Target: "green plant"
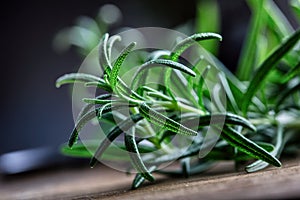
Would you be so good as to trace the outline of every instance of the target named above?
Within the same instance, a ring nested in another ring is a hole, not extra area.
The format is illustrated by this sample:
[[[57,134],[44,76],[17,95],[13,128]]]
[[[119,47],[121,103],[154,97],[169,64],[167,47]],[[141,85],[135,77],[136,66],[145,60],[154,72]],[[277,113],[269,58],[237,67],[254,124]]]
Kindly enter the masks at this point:
[[[100,42],[99,51],[99,62],[105,74],[101,77],[80,73],[67,74],[59,78],[56,83],[57,87],[67,83],[83,82],[87,87],[93,86],[107,92],[95,98],[86,98],[82,100],[87,103],[80,113],[74,129],[70,137],[68,145],[62,148],[63,153],[70,155],[84,157],[92,157],[90,163],[93,167],[100,158],[104,159],[117,160],[129,159],[134,169],[138,172],[133,182],[132,188],[138,188],[145,180],[154,181],[153,172],[172,175],[181,174],[185,176],[200,173],[209,168],[211,164],[219,160],[233,160],[238,165],[254,159],[258,160],[246,166],[246,172],[252,172],[265,168],[270,164],[280,168],[281,164],[278,159],[283,151],[292,152],[299,147],[300,113],[300,80],[299,76],[300,68],[299,46],[300,30],[294,31],[276,5],[271,1],[260,1],[250,0],[249,4],[254,13],[236,76],[223,67],[221,71],[216,71],[216,66],[201,58],[202,71],[198,70],[196,66],[188,66],[181,62],[181,55],[196,42],[207,40],[222,40],[221,35],[214,33],[203,33],[195,34],[178,42],[171,51],[161,51],[143,52],[139,67],[128,84],[121,79],[120,72],[124,66],[131,67],[132,63],[126,63],[126,59],[134,53],[135,41],[123,49],[115,61],[112,61],[112,46],[121,38],[104,34]],[[79,132],[85,124],[95,118],[101,123],[110,123],[109,127],[103,140],[76,144]],[[205,83],[206,79],[218,79],[217,86],[223,89],[227,103],[226,112],[218,108],[218,103],[211,98],[210,89]],[[205,157],[199,159],[198,152],[211,146],[210,140],[204,142],[204,137],[193,137],[207,132],[207,127],[212,127],[216,132],[220,132],[220,136],[211,150]],[[145,84],[145,80],[153,75],[152,68],[164,66],[162,80],[164,87],[152,87]],[[182,146],[179,151],[174,152],[170,144],[175,135],[181,135],[189,141],[189,146]],[[180,160],[182,169],[173,171],[159,169],[160,165],[175,160]],[[122,123],[117,123],[112,116],[122,110],[129,108],[130,114],[127,118],[120,117]],[[128,151],[128,159],[112,153],[118,148]],[[94,155],[85,149],[87,145],[96,151]],[[123,141],[115,139],[124,133]],[[299,12],[296,1],[293,1],[294,8]],[[221,113],[214,111],[212,107],[216,107]],[[152,145],[144,145],[145,140]],[[112,141],[116,146],[109,146]],[[147,152],[147,157],[141,154]],[[161,149],[164,153],[158,153]]]

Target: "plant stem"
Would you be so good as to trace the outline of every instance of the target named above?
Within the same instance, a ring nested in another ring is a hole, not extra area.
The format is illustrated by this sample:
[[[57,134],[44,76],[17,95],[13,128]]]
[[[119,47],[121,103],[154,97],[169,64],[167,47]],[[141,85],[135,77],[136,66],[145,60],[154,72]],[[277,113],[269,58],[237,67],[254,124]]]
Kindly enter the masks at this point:
[[[177,102],[175,105],[174,102],[157,101],[155,103],[173,110],[185,111],[186,112],[192,112],[200,115],[204,115],[207,114],[203,111],[191,106],[184,104],[180,102]]]

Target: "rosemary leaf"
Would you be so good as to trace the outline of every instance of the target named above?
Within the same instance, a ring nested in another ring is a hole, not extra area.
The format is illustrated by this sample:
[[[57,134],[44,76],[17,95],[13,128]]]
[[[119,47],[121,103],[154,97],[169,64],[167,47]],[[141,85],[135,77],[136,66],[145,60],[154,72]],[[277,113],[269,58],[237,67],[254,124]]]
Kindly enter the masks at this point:
[[[82,128],[91,120],[99,116],[99,110],[101,110],[101,116],[105,113],[106,113],[110,112],[112,108],[111,106],[106,106],[106,104],[104,108],[100,108],[102,107],[90,111],[85,114],[78,120],[77,121],[73,130],[69,138],[69,142],[68,143],[70,148],[76,143],[78,139],[78,135]],[[116,110],[123,108],[129,108],[127,107],[131,105],[125,104],[118,104],[120,105],[115,105],[113,108]]]
[[[296,76],[299,76],[300,74],[300,62],[298,62],[296,66],[291,69],[288,72],[281,81],[282,84],[286,83]]]
[[[276,144],[275,148],[271,151],[271,155],[275,156],[277,157],[281,152],[283,144],[283,127],[281,126],[279,126],[277,132]],[[262,169],[268,166],[270,164],[261,160],[259,160],[255,162],[247,166],[246,166],[245,170],[248,172],[254,172]]]
[[[192,119],[182,120],[183,122],[183,124],[187,124],[188,127],[193,127],[198,126],[200,127],[212,125],[220,125],[224,124],[229,125],[236,125],[244,127],[249,129],[250,130],[255,132],[256,131],[256,127],[249,121],[241,116],[230,113],[224,113],[226,114],[219,113],[221,114],[213,114],[198,116],[193,116]]]
[[[299,41],[300,37],[300,29],[295,32],[281,45],[259,66],[258,70],[254,75],[250,82],[250,84],[243,98],[242,109],[243,113],[245,114],[252,99],[255,94],[260,88],[263,84],[263,82],[266,78],[267,76],[276,65],[283,56]]]
[[[95,153],[90,162],[90,166],[93,167],[97,162],[97,160],[101,158],[101,156],[103,153],[111,143],[113,141],[122,133],[125,131],[127,131],[139,121],[143,119],[143,117],[139,114],[135,114],[123,121],[118,125],[115,126],[107,135],[101,143]]]
[[[77,118],[76,122],[77,121],[78,123],[78,120],[82,117],[96,105],[90,104],[86,104],[81,110],[78,115]],[[111,94],[104,94],[97,96],[96,99],[106,99],[111,97]]]
[[[156,111],[152,109],[144,102],[140,104],[139,109],[142,115],[150,122],[157,125],[162,128],[164,128],[173,132],[176,133],[189,136],[196,136],[197,134],[197,132],[184,126],[181,124]]]
[[[107,45],[107,57],[109,62],[113,61],[110,59],[112,59],[111,56],[113,46],[115,42],[120,41],[121,41],[121,37],[118,35],[113,35],[115,36],[111,36],[108,40]]]
[[[136,88],[137,85],[136,84],[138,80],[140,80],[143,75],[144,71],[154,67],[163,66],[167,66],[171,68],[179,70],[194,77],[196,76],[195,72],[190,69],[184,65],[180,63],[174,61],[163,59],[158,59],[156,60],[152,60],[145,63],[139,67],[137,71],[134,75],[132,81],[131,88]]]
[[[183,40],[176,45],[173,49],[170,56],[170,60],[175,61],[177,61],[181,54],[188,48],[192,45],[199,41],[213,39],[217,39],[222,40],[222,38],[219,34],[213,33],[198,33],[200,34],[195,34]],[[164,84],[165,82],[166,89],[168,93],[172,98],[174,103],[175,102],[176,102],[175,96],[174,95],[170,89],[170,83],[172,70],[171,69],[167,69],[165,73]]]
[[[264,161],[273,165],[277,167],[281,167],[281,163],[275,157],[258,145],[256,144],[252,141],[248,139],[244,136],[235,130],[229,127],[225,126],[222,131],[221,137],[225,140],[231,145],[235,147],[239,150],[253,157]]]
[[[134,168],[146,179],[152,182],[152,181],[156,180],[154,178],[143,162],[139,152],[139,150],[135,140],[135,128],[131,128],[129,131],[129,133],[125,133],[125,140],[124,138],[126,148],[128,152],[132,162]]]
[[[104,104],[112,102],[117,102],[117,100],[113,100],[109,99],[109,100],[106,99],[102,100],[104,99],[89,98],[83,98],[83,101],[90,104]]]
[[[202,73],[200,77],[199,82],[197,87],[198,103],[201,108],[204,109],[203,96],[203,92],[204,88],[205,80],[209,71],[212,68],[208,65]]]
[[[196,43],[195,42],[212,39],[217,39],[221,41],[223,37],[216,33],[198,33],[186,38],[180,42],[173,48],[171,56],[171,60],[176,61],[183,52],[192,45]]]
[[[110,62],[109,61],[107,53],[107,43],[109,38],[109,34],[107,33],[105,34],[104,34],[101,40],[99,47],[99,63],[103,71],[108,76],[110,76],[111,71],[112,67]]]
[[[121,66],[126,58],[135,46],[136,44],[136,42],[133,42],[130,44],[124,49],[122,51],[117,59],[114,64],[111,72],[109,82],[110,80],[111,87],[112,87],[114,91],[117,83],[119,71]]]
[[[218,76],[222,84],[223,88],[225,91],[226,95],[229,100],[229,101],[232,106],[234,112],[237,113],[239,112],[239,109],[236,101],[227,80],[224,74],[223,73],[219,73]]]
[[[252,73],[256,64],[255,62],[256,52],[256,46],[258,39],[263,23],[261,23],[265,20],[262,18],[263,14],[263,5],[265,4],[265,0],[261,1],[263,2],[258,2],[254,0],[249,0],[248,3],[252,6],[254,11],[253,16],[251,19],[249,30],[247,34],[248,34],[246,38],[245,43],[242,50],[238,66],[237,73],[237,77],[241,79],[242,81],[248,79]]]
[[[87,82],[85,83],[85,87],[95,87],[101,89],[102,89],[108,92],[112,92],[112,89],[108,84],[104,83],[97,82],[93,81],[94,82]]]
[[[57,79],[56,83],[56,87],[59,88],[61,85],[66,84],[74,83],[79,82],[85,83],[86,82],[96,82],[100,84],[105,84],[104,80],[96,76],[88,74],[80,73],[72,73],[64,75]]]
[[[145,178],[143,174],[141,173],[137,173],[132,183],[132,187],[130,188],[135,189],[136,189],[141,186],[141,185],[145,180]],[[149,169],[149,171],[150,173],[154,171],[157,167],[155,166],[151,166]]]

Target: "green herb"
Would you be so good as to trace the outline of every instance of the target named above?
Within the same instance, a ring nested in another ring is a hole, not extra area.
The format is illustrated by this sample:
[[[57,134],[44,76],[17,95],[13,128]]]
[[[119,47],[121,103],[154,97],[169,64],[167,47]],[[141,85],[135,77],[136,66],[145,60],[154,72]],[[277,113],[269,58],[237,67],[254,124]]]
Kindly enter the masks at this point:
[[[139,187],[145,180],[154,181],[153,173],[159,173],[174,176],[180,175],[185,177],[202,172],[211,167],[213,163],[222,160],[232,160],[238,165],[247,162],[246,171],[253,172],[263,169],[269,165],[280,167],[280,155],[299,147],[299,137],[296,137],[300,130],[300,83],[299,72],[300,60],[299,56],[300,30],[294,30],[280,10],[272,1],[259,1],[248,0],[253,14],[241,56],[236,76],[223,67],[210,62],[203,55],[199,55],[199,62],[193,66],[188,66],[180,59],[183,53],[194,44],[207,40],[216,39],[213,44],[222,38],[218,33],[199,33],[176,42],[172,51],[164,50],[140,53],[134,49],[136,42],[132,41],[128,46],[124,48],[114,61],[112,51],[117,42],[121,41],[121,37],[117,35],[111,36],[107,33],[102,36],[99,47],[99,63],[104,73],[102,77],[80,73],[73,73],[62,76],[56,82],[57,87],[69,83],[81,83],[86,87],[95,87],[106,93],[94,98],[84,98],[85,105],[79,114],[68,143],[63,146],[62,152],[67,155],[91,158],[90,166],[94,166],[99,160],[128,160],[137,173],[132,184],[133,189]],[[105,130],[105,139],[81,143],[76,143],[83,127],[92,119],[97,119],[99,123],[110,122],[110,128]],[[130,69],[137,66],[129,61],[130,56],[137,54],[142,58],[130,81],[122,79],[122,69]],[[175,160],[181,161],[181,169],[177,170],[160,169],[160,166]],[[152,86],[146,84],[146,79],[152,76],[158,78],[164,86]],[[188,146],[180,144],[176,147],[172,142],[173,137],[178,137],[183,141],[188,141]],[[128,159],[113,153],[117,148],[126,150],[128,154]],[[290,1],[295,12],[299,17],[299,0]],[[215,80],[215,85],[212,92],[206,83],[206,80]],[[201,150],[208,150],[208,154],[202,158],[198,158]],[[121,112],[125,108],[130,114],[125,117]],[[217,47],[208,45],[213,52],[217,53]],[[217,13],[217,4],[213,1],[213,10]],[[227,106],[224,111],[221,103],[226,100]],[[117,123],[112,115],[120,118],[121,122]],[[214,22],[213,29],[217,29],[217,23],[214,17]],[[124,138],[120,141],[116,139],[123,134]],[[210,25],[207,21],[204,28]],[[197,65],[203,66],[200,71]],[[201,3],[197,9],[201,11]],[[210,95],[219,97],[212,99]],[[211,126],[213,132],[208,131]],[[109,145],[114,142],[114,146]],[[158,69],[159,73],[155,74]]]

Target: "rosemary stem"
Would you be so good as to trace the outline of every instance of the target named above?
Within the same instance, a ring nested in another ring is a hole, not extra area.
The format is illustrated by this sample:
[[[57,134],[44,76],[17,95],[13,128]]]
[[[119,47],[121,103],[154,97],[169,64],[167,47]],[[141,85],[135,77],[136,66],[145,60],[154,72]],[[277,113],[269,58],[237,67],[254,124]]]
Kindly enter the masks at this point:
[[[204,115],[207,114],[203,111],[191,106],[185,104],[180,102],[176,102],[176,104],[173,103],[175,102],[167,102],[164,101],[160,102],[155,102],[162,106],[166,107],[173,110],[177,110],[185,112],[192,112],[200,115]]]
[[[266,124],[264,125],[272,124],[276,123],[272,120],[265,118],[257,118],[253,119],[249,119],[250,122],[254,125],[261,125]]]

